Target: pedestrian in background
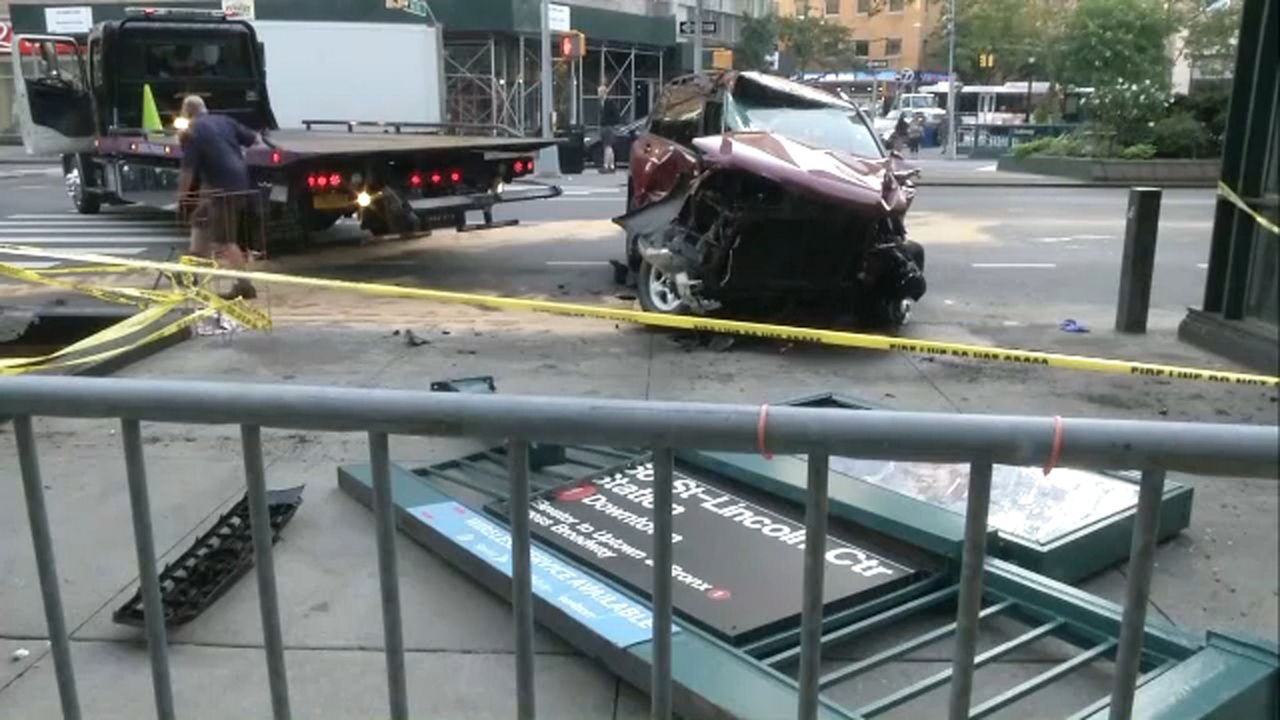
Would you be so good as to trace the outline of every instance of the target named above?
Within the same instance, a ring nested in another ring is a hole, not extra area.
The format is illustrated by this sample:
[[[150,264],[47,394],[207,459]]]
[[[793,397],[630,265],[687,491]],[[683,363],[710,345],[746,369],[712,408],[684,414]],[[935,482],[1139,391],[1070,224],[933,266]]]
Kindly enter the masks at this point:
[[[615,172],[616,164],[614,145],[616,137],[616,127],[619,123],[620,116],[615,104],[608,99],[606,86],[601,85],[598,90],[598,96],[600,100],[600,134],[602,149],[601,164],[599,170],[602,174]]]
[[[909,125],[905,114],[900,112],[895,127],[893,135],[893,149],[901,152],[906,147],[909,130]]]
[[[912,118],[907,131],[907,141],[908,147],[912,156],[918,155],[922,140],[924,131],[924,124],[925,120],[923,114],[918,113]]]

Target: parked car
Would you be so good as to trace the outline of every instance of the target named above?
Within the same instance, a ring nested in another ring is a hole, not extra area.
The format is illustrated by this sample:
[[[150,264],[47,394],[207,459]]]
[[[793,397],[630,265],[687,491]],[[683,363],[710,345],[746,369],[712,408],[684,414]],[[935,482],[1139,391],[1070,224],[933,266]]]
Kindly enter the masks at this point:
[[[903,218],[914,197],[913,171],[900,165],[897,154],[887,155],[865,115],[851,103],[814,88],[757,72],[722,71],[678,77],[665,88],[647,126],[631,146],[627,214],[614,220],[626,230],[625,250],[629,266],[636,271],[638,300],[645,311],[665,313],[707,313],[731,303],[776,297],[787,300],[815,299],[851,310],[874,325],[895,326],[907,321],[912,306],[925,292],[923,247],[907,239]]]

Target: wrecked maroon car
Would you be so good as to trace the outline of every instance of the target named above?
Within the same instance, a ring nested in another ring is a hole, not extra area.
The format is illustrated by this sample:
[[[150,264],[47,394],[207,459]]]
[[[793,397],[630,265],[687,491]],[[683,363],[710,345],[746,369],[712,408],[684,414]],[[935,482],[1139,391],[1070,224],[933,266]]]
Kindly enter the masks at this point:
[[[907,239],[903,218],[914,196],[913,171],[899,169],[897,156],[886,156],[868,121],[855,106],[818,90],[762,73],[730,71],[681,77],[666,87],[647,128],[632,145],[627,213],[615,220],[626,232],[627,261],[636,276],[638,298],[644,310],[665,313],[704,313],[735,304],[767,300],[816,301],[834,309],[851,311],[867,324],[893,327],[908,321],[912,304],[925,293],[923,247]]]

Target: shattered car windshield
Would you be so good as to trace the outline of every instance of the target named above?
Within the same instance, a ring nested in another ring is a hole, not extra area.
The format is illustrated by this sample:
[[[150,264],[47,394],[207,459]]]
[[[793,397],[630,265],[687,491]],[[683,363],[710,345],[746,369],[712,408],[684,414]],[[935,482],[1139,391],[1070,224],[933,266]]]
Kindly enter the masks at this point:
[[[818,108],[772,107],[756,106],[738,101],[727,115],[727,123],[730,130],[762,130],[775,133],[816,148],[841,150],[854,155],[873,158],[882,157],[881,151],[872,133],[863,123],[854,111],[831,107]]]

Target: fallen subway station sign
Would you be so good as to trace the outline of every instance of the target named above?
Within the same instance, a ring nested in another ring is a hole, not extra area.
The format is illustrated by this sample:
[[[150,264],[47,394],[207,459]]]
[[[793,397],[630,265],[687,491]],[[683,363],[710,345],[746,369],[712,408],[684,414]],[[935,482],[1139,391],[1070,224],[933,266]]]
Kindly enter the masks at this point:
[[[673,603],[677,611],[704,629],[735,645],[799,620],[805,529],[802,521],[755,505],[704,473],[678,463],[673,480]],[[649,460],[635,460],[545,492],[531,500],[531,529],[535,537],[647,598],[652,590],[653,470]],[[917,573],[909,567],[837,538],[827,537],[824,607],[829,611],[864,602],[909,582]],[[490,508],[506,517],[505,503],[493,503]]]

